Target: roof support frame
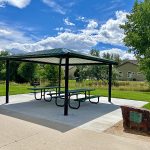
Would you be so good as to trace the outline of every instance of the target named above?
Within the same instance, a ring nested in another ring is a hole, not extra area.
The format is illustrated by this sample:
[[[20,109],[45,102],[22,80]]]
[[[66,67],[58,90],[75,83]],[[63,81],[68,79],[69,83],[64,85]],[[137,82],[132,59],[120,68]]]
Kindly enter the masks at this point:
[[[68,106],[69,102],[68,93],[69,79],[69,57],[66,57],[66,61],[65,70],[65,95],[64,108],[64,115],[67,116],[68,114]]]
[[[107,67],[109,67],[108,71],[109,69],[108,74],[108,101],[111,102],[111,95],[112,81],[112,65],[111,64]]]
[[[59,90],[58,90],[60,94],[61,81],[61,66],[62,58],[60,58],[59,67],[59,84],[58,82],[59,86]]]
[[[6,103],[9,103],[9,86],[10,72],[10,61],[8,60],[6,60]]]

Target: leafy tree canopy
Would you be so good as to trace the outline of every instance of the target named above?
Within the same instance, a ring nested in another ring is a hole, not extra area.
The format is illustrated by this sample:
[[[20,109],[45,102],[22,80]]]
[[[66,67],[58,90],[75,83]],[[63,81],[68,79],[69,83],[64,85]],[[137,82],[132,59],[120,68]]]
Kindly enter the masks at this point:
[[[124,42],[127,47],[129,47],[130,51],[134,53],[140,64],[141,71],[142,70],[145,74],[147,79],[150,83],[150,0],[146,0],[138,2],[137,0],[136,0],[133,8],[131,13],[127,15],[127,20],[125,24],[120,26],[124,31],[125,36],[124,38]]]
[[[26,63],[24,62],[20,64],[18,70],[18,74],[28,82],[29,81],[30,83],[33,79],[34,81],[35,75],[36,77],[35,73],[36,67],[37,65],[33,63]]]

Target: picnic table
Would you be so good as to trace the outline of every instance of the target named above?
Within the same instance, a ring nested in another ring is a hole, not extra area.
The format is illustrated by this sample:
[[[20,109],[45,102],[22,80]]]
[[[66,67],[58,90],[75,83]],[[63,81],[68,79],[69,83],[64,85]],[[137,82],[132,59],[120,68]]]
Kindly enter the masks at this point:
[[[52,99],[52,95],[56,95],[56,97],[59,93],[58,89],[61,88],[65,88],[63,87],[55,86],[51,86],[49,87],[35,87],[29,88],[27,89],[34,91],[31,93],[34,93],[34,96],[36,100],[40,100],[44,99],[46,101],[51,101]],[[49,99],[46,99],[46,92],[49,92],[51,96]],[[40,96],[41,94],[40,98],[37,98],[37,94],[40,90]],[[55,90],[54,94],[53,92],[52,94],[52,90]]]
[[[34,93],[34,96],[36,100],[40,100],[45,99],[43,100],[48,101],[50,102],[54,97],[55,101],[55,104],[60,107],[64,107],[64,101],[63,104],[60,104],[60,100],[64,100],[65,102],[65,91],[58,91],[59,88],[65,88],[63,87],[55,86],[52,86],[48,87],[38,87],[28,88],[34,92],[31,93]],[[73,109],[78,109],[80,106],[81,102],[86,102],[84,101],[88,100],[92,103],[96,104],[99,103],[99,97],[101,96],[97,95],[91,95],[91,91],[92,91],[96,90],[92,88],[83,88],[79,89],[74,89],[68,90],[69,107]],[[75,106],[74,106],[70,103],[73,101],[74,101],[78,104]],[[40,91],[41,96],[39,97],[41,98],[37,98],[37,93]],[[97,102],[90,100],[94,98],[98,98]],[[48,98],[50,99],[46,99],[46,94],[51,96]],[[80,94],[83,94],[84,92],[84,96],[83,97],[79,97]],[[53,94],[52,92],[55,88],[55,92]],[[71,98],[72,96],[76,96],[76,98]],[[47,93],[48,92],[50,93]]]
[[[80,103],[82,102],[86,102],[84,101],[88,100],[92,103],[96,104],[99,103],[99,97],[101,96],[97,95],[91,95],[91,91],[92,91],[96,90],[92,88],[80,88],[82,89],[78,89],[68,90],[69,106],[70,108],[74,109],[78,109],[80,107]],[[58,98],[63,99],[65,99],[64,91],[60,91],[60,94],[58,96],[52,97],[55,98],[55,102],[57,106],[63,107],[65,105],[63,104],[58,104]],[[77,103],[77,105],[76,106],[72,106],[71,103],[71,101],[76,101]],[[92,101],[90,100],[94,98],[98,98],[98,101],[94,102],[96,101]],[[84,97],[79,98],[79,94],[81,94],[84,93]],[[76,95],[76,98],[71,99],[72,95],[73,96]]]

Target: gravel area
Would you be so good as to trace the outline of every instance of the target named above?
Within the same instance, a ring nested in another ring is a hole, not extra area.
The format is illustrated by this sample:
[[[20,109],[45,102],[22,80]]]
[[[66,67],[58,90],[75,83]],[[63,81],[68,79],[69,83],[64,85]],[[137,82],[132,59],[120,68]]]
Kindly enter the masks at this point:
[[[110,128],[104,131],[106,133],[115,135],[119,136],[126,137],[139,140],[146,141],[150,142],[150,134],[148,134],[141,132],[129,129],[130,130],[124,130],[123,125],[123,121],[121,121],[119,122]]]

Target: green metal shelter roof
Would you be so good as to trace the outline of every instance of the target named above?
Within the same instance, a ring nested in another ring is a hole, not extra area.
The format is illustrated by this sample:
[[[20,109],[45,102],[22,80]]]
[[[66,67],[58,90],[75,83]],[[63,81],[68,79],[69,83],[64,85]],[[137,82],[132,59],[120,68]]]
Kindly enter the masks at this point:
[[[89,55],[68,49],[60,48],[56,48],[58,49],[51,49],[39,51],[31,52],[25,54],[13,55],[5,57],[0,57],[0,60],[4,60],[6,59],[20,61],[32,62],[41,63],[53,64],[60,65],[58,64],[65,65],[65,58],[69,57],[69,65],[86,65],[99,64],[103,64],[107,65],[108,64],[116,65],[118,64],[114,61],[109,60]]]

